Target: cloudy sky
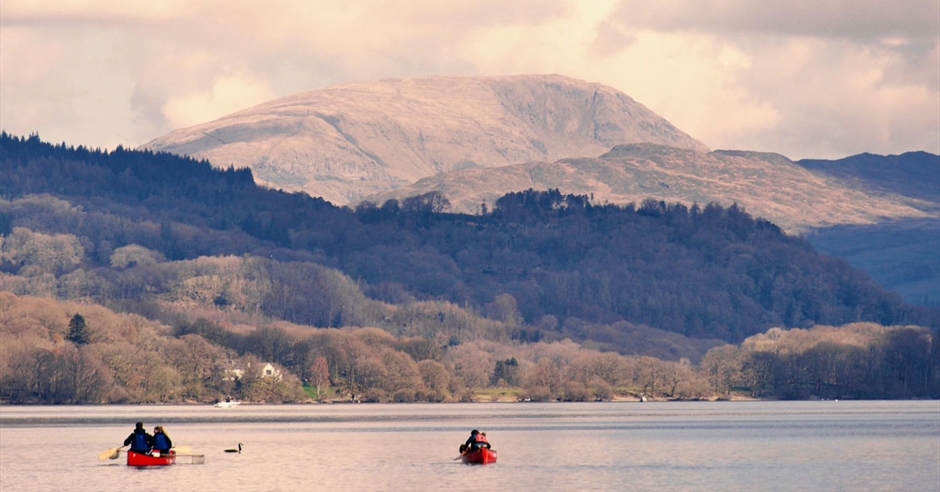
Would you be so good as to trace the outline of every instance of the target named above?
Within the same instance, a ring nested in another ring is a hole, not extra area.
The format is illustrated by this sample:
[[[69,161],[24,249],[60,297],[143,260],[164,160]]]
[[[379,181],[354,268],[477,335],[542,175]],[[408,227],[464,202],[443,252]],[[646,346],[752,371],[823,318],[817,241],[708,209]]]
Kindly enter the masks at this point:
[[[177,128],[208,121],[280,96],[354,81],[432,75],[492,75],[556,73],[618,88],[710,147],[779,152],[791,158],[838,158],[862,152],[886,154],[917,150],[940,153],[940,0],[278,0],[4,0],[0,6],[0,129],[19,135],[38,133],[45,140],[95,147],[136,146]]]

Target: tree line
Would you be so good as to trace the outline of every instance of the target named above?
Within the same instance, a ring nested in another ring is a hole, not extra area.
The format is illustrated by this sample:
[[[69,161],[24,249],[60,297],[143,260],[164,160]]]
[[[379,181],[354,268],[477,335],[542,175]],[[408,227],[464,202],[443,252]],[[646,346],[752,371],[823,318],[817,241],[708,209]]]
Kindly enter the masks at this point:
[[[889,327],[868,323],[786,330],[775,328],[749,338],[739,345],[723,345],[710,349],[699,363],[593,350],[567,340],[527,343],[436,337],[396,336],[377,328],[318,329],[278,321],[249,331],[200,318],[171,327],[134,315],[116,313],[100,306],[0,293],[0,402],[16,404],[43,404],[213,402],[225,395],[254,402],[299,402],[313,399],[386,402],[487,400],[485,389],[502,391],[516,399],[574,401],[605,400],[624,397],[687,400],[729,398],[739,395],[763,398],[940,398],[940,342],[929,330],[918,327]],[[276,376],[265,375],[259,370],[271,362],[277,369]]]

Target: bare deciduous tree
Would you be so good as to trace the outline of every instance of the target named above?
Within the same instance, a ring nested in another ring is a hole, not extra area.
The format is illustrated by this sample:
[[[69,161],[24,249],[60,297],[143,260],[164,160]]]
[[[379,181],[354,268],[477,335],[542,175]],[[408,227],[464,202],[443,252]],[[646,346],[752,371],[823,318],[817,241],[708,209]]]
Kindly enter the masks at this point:
[[[317,399],[321,394],[321,388],[325,385],[329,385],[330,377],[329,367],[326,358],[322,356],[317,356],[310,368],[310,382],[315,386]]]

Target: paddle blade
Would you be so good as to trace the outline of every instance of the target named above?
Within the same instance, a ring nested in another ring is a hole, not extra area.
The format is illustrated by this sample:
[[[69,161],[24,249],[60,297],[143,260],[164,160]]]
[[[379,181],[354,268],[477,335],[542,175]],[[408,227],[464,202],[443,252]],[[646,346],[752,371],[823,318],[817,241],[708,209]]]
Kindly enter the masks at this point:
[[[98,457],[99,461],[103,461],[107,459],[115,459],[116,457],[117,456],[113,457],[111,456],[117,453],[118,453],[118,448],[111,448],[99,454]]]
[[[205,455],[201,454],[176,454],[176,463],[181,464],[189,463],[192,464],[205,464]]]
[[[118,458],[122,449],[128,445],[126,445],[108,451],[113,451],[108,457],[108,459],[114,460]]]

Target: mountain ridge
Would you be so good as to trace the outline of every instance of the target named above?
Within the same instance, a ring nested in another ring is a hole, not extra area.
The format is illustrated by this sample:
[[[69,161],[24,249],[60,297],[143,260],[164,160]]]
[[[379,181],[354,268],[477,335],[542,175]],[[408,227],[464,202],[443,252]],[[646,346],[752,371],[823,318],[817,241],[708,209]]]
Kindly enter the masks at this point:
[[[866,152],[835,160],[807,159],[796,161],[797,164],[817,174],[826,176],[879,193],[892,193],[932,203],[928,209],[940,210],[940,156],[923,151],[913,151],[895,155],[879,155]]]
[[[486,169],[459,170],[422,179],[410,186],[377,194],[363,199],[380,204],[389,199],[398,199],[438,190],[448,198],[454,212],[479,213],[483,202],[491,203],[502,194],[529,189],[558,189],[564,193],[589,195],[597,203],[639,203],[648,198],[673,202],[706,204],[712,202],[728,205],[735,203],[791,232],[797,232],[835,224],[871,224],[887,218],[924,217],[927,213],[911,206],[908,199],[884,193],[874,196],[849,187],[844,183],[805,169],[780,154],[737,150],[718,150],[707,153],[647,143],[617,145],[597,158],[569,158],[551,162],[533,162]]]
[[[426,77],[353,83],[282,97],[197,126],[175,130],[140,147],[210,160],[216,167],[250,167],[259,183],[289,191],[303,191],[340,205],[383,190],[408,185],[419,179],[442,172],[475,167],[493,167],[536,160],[597,155],[620,143],[651,142],[706,151],[707,147],[623,93],[603,84],[585,82],[559,75],[520,75],[496,77]]]

